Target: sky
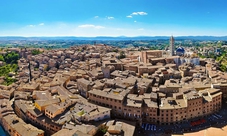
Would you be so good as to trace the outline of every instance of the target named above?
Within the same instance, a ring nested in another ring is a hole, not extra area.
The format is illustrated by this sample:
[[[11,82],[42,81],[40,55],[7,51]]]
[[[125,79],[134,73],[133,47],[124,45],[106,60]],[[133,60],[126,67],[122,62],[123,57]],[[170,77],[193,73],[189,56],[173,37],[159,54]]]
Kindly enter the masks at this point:
[[[168,36],[172,35],[177,36],[227,36],[227,9],[226,11],[227,0],[18,0],[0,0],[0,36],[24,36],[28,37],[35,36],[81,36],[85,37],[106,36]]]

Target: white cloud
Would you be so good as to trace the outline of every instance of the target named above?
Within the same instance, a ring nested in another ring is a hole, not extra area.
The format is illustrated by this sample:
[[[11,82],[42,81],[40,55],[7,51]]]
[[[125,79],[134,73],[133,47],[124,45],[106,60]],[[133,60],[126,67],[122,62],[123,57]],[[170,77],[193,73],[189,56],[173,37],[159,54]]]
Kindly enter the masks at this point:
[[[42,23],[35,25],[31,24],[26,27],[33,27],[40,26],[44,26],[46,24],[43,23]]]
[[[147,15],[149,13],[143,12],[134,12],[130,15]]]
[[[80,25],[77,27],[82,28],[92,28],[99,29],[104,28],[106,27],[95,25],[90,24],[86,24],[84,25]]]
[[[125,17],[129,18],[133,18],[132,17],[131,15],[129,15]]]
[[[96,26],[93,28],[100,29],[104,28],[106,27],[100,26]]]
[[[99,18],[99,16],[95,16],[94,18]]]
[[[138,22],[136,21],[135,19],[134,23]]]
[[[0,31],[0,36],[24,36],[28,37],[35,36],[82,36],[86,37],[103,36],[122,36],[122,35],[131,37],[134,36],[142,36],[140,35],[149,36],[164,36],[172,34],[175,36],[199,35],[207,35],[208,33],[215,36],[221,36],[226,35],[227,28],[225,29],[214,29],[208,30],[197,27],[182,27],[171,25],[162,25],[158,24],[156,25],[152,25],[148,27],[142,26],[135,28],[135,26],[129,27],[125,25],[117,25],[116,23],[116,27],[111,26],[107,26],[107,24],[106,24],[104,29],[95,29],[94,26],[98,26],[103,24],[93,24],[93,26],[89,26],[92,28],[81,28],[77,26],[81,25],[85,25],[86,23],[85,24],[81,24],[69,23],[59,22],[61,23],[48,23],[41,27],[39,27],[35,24],[27,24],[26,26],[15,28]],[[145,29],[143,31],[139,31],[140,27],[141,28]],[[35,27],[29,27],[29,25],[35,25]],[[133,19],[131,23],[135,23],[133,21],[137,19]],[[91,25],[93,23],[87,23]],[[83,26],[81,27],[85,27],[87,26]],[[95,27],[98,28],[100,27]]]
[[[35,25],[27,25],[30,27],[35,27]]]
[[[139,29],[136,30],[142,31],[145,29],[143,28],[141,28]]]
[[[114,19],[114,17],[107,17],[107,19],[112,20],[110,19]]]

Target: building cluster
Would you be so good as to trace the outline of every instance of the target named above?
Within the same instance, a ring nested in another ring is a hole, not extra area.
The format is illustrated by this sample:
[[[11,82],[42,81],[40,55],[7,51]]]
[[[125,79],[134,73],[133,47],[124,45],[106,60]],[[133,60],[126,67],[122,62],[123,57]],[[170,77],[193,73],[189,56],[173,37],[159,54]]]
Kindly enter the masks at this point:
[[[32,132],[33,135],[44,135],[44,130],[47,135],[76,134],[93,135],[97,132],[99,126],[91,125],[91,122],[97,122],[111,117],[130,120],[139,123],[146,122],[158,124],[171,124],[181,122],[198,117],[202,117],[211,114],[220,110],[223,102],[227,97],[227,74],[218,70],[218,64],[214,61],[207,59],[199,59],[195,52],[188,55],[184,55],[184,49],[175,50],[173,37],[170,38],[170,51],[166,51],[156,50],[134,51],[130,49],[118,49],[114,47],[99,44],[93,45],[74,46],[68,49],[60,49],[44,51],[42,54],[32,56],[29,52],[25,50],[21,51],[22,58],[18,61],[19,69],[17,77],[19,81],[9,86],[1,86],[0,96],[1,106],[0,110],[1,122],[6,130],[11,134],[23,135],[24,131]],[[110,123],[108,126],[108,131],[106,135],[115,134],[120,134],[124,129],[122,123]],[[126,58],[118,59],[123,51]],[[10,108],[13,103],[15,109]],[[30,122],[30,126],[25,124]]]
[[[44,131],[30,124],[25,122],[20,118],[16,115],[12,107],[12,102],[8,100],[10,99],[1,98],[0,101],[1,105],[0,106],[0,118],[1,118],[0,122],[6,132],[11,135],[20,136],[44,136]]]

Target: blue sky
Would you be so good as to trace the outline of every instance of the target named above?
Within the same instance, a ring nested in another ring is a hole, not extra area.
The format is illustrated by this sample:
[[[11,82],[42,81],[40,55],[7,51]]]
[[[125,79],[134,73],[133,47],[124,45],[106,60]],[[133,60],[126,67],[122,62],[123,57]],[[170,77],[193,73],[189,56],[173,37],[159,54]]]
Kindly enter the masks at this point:
[[[168,35],[181,36],[193,35],[195,36],[200,35],[227,36],[227,9],[226,11],[227,0],[18,0],[0,0],[0,36],[124,36],[170,36]]]

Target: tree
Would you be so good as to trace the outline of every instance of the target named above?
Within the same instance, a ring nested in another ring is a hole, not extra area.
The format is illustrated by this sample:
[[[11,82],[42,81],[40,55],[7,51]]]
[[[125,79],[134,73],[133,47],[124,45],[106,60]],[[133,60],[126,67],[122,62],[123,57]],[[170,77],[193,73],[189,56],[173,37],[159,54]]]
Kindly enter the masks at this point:
[[[117,53],[118,51],[118,49],[112,49],[114,50],[112,51]]]
[[[4,82],[3,83],[3,84],[8,86],[9,85],[15,82],[17,80],[15,79],[10,77],[6,77]]]
[[[1,54],[0,57],[0,61],[4,61],[4,58]]]
[[[225,65],[221,65],[220,67],[221,71],[226,72],[227,69]]]
[[[36,50],[32,50],[31,54],[32,52],[32,55],[37,55],[43,53],[38,49],[34,49]]]
[[[9,52],[11,53],[7,53],[4,57],[5,62],[9,64],[12,63],[10,64],[16,63],[17,63],[17,62],[19,58],[19,54],[14,52]]]
[[[153,46],[149,48],[151,49],[149,50],[156,50],[157,48]]]
[[[119,59],[122,59],[126,57],[125,54],[124,50],[123,52],[122,50],[120,53]]]

